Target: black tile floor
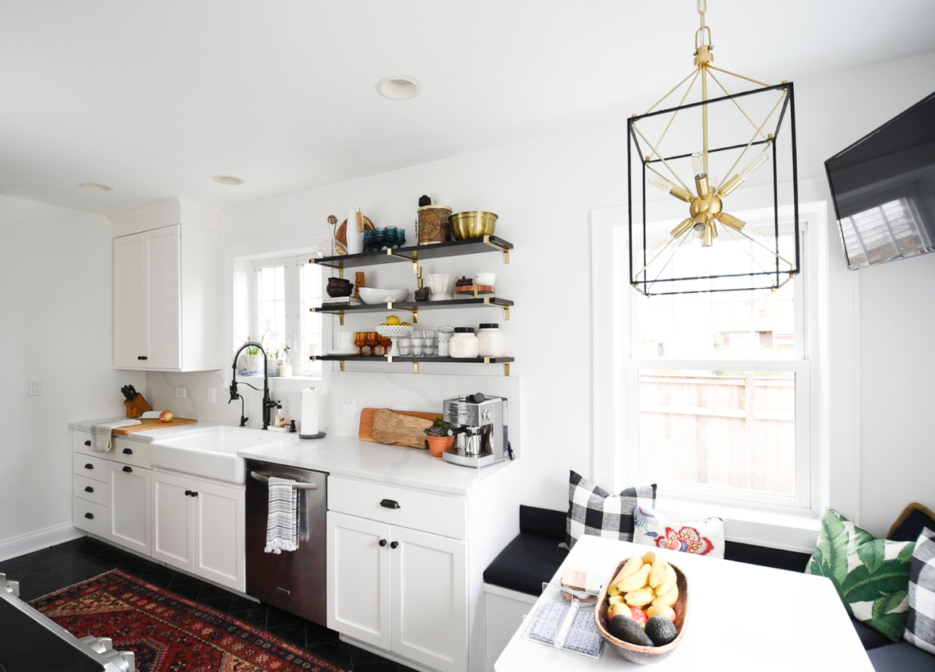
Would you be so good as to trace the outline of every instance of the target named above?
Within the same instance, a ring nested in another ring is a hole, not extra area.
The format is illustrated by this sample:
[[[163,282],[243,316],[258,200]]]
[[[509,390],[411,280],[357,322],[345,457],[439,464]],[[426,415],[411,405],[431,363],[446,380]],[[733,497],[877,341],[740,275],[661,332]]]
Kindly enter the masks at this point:
[[[411,668],[401,665],[339,640],[338,633],[271,606],[247,599],[160,564],[145,559],[89,537],[83,538],[0,562],[0,571],[21,584],[21,599],[29,601],[111,570],[118,569],[161,587],[230,615],[249,624],[259,627],[350,672],[411,672]]]

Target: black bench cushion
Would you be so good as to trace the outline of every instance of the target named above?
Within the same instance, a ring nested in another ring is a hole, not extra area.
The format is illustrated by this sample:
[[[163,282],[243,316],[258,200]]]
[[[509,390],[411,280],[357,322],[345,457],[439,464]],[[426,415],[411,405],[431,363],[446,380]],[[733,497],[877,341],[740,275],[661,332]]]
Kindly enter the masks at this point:
[[[804,572],[810,558],[810,554],[770,548],[735,542],[727,541],[725,545],[725,559],[757,565],[787,570],[800,573]]]
[[[522,532],[513,539],[486,569],[483,576],[485,583],[496,585],[508,589],[535,596],[541,595],[543,582],[548,584],[569,552],[558,546],[559,540],[550,536]]]
[[[855,628],[862,644],[866,651],[884,646],[894,644],[887,636],[863,623],[852,618],[851,621]]]
[[[520,505],[520,532],[551,537],[555,539],[560,543],[565,541],[566,512],[557,511],[522,505]]]
[[[935,516],[931,510],[919,503],[912,503],[906,507],[888,533],[887,539],[898,541],[916,541],[924,528],[935,530]]]
[[[935,668],[935,657],[906,642],[902,641],[869,650],[868,655],[876,672],[932,672]]]

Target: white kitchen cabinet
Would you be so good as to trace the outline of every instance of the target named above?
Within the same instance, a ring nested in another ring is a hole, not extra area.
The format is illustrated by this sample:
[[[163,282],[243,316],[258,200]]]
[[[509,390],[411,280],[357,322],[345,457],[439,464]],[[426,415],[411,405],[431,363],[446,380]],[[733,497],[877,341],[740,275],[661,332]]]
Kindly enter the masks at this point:
[[[335,512],[328,512],[328,627],[348,636],[397,654],[441,672],[458,672],[467,668],[468,649],[466,545],[464,541]]]
[[[328,627],[364,642],[387,650],[391,649],[391,562],[390,550],[391,525],[330,511],[327,515],[327,576]]]
[[[245,519],[245,497],[243,488],[226,486],[202,480],[157,471],[153,473],[152,506],[153,558],[241,592],[245,591],[245,554],[244,541]]]
[[[114,367],[122,369],[180,371],[214,370],[220,368],[220,248],[216,217],[207,216],[204,209],[184,209],[182,200],[175,199],[114,218]]]
[[[109,536],[111,540],[127,548],[146,555],[151,555],[150,517],[150,501],[151,471],[110,461],[109,465],[110,471],[110,523]]]

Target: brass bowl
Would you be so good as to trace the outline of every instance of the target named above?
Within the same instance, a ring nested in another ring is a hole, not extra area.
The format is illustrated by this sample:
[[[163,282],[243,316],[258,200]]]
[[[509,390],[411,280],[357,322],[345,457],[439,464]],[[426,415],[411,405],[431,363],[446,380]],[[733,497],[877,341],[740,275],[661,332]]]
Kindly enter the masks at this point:
[[[450,224],[455,239],[460,240],[478,238],[488,235],[493,235],[498,215],[489,212],[479,211],[470,211],[450,215]]]

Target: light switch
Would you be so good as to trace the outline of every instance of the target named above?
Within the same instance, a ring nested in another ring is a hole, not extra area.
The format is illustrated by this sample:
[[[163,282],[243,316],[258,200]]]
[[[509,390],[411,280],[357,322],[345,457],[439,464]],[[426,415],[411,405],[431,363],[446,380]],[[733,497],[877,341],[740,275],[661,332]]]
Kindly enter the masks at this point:
[[[42,384],[40,378],[32,378],[28,380],[28,396],[41,396],[42,392]]]
[[[356,410],[356,404],[355,400],[349,399],[342,399],[340,408],[342,417],[354,417]]]
[[[208,388],[208,393],[207,395],[208,399],[208,403],[215,404],[216,402],[216,388]]]
[[[185,388],[176,388],[176,397],[181,398],[186,398],[187,396],[187,389]]]

